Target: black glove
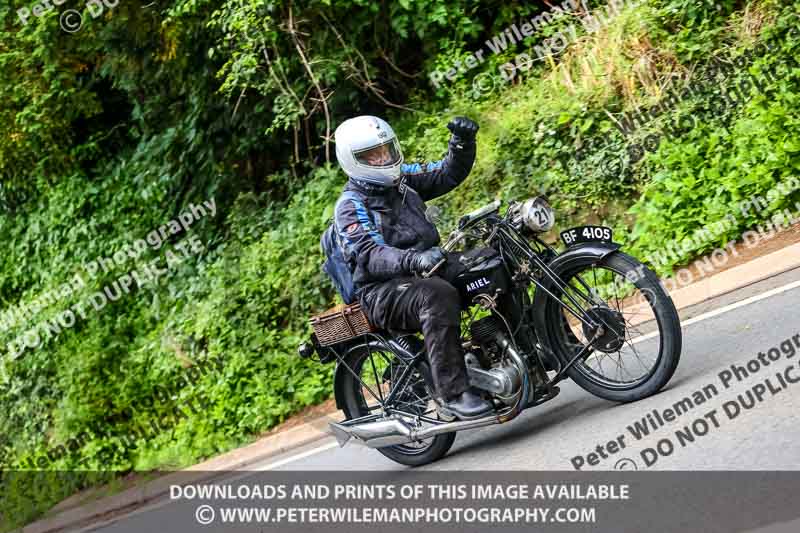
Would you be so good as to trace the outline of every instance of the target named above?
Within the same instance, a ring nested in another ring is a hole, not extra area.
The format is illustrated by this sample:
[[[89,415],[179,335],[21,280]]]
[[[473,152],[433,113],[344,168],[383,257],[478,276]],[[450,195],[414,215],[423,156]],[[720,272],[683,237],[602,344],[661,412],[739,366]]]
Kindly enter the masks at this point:
[[[432,248],[416,254],[412,256],[409,264],[411,272],[420,275],[429,271],[441,261],[445,258],[445,255],[439,247],[432,247]]]
[[[456,137],[460,140],[466,142],[470,142],[474,141],[479,127],[477,123],[465,117],[456,117],[448,123],[447,127],[452,133]]]

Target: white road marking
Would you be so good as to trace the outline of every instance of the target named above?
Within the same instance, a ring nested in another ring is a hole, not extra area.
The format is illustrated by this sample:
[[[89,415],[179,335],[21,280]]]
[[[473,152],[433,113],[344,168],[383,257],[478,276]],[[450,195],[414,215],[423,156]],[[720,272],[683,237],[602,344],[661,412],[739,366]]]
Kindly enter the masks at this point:
[[[334,441],[299,454],[268,464],[262,467],[253,468],[254,471],[262,471],[274,469],[290,463],[310,456],[339,446],[338,442]]]
[[[681,323],[682,329],[693,324],[715,317],[728,312],[791,290],[800,287],[800,280],[788,284],[751,297],[697,316]],[[657,331],[632,339],[631,344],[645,341],[658,335]]]

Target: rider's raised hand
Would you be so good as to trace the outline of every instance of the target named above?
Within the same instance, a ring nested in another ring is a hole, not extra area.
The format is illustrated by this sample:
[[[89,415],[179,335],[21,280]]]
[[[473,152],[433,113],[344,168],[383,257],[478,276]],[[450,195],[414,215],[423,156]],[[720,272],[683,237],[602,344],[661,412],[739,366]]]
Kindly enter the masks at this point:
[[[477,123],[466,117],[455,117],[448,123],[447,128],[451,131],[453,135],[465,142],[474,141],[479,127]]]
[[[413,256],[410,262],[410,268],[411,272],[420,275],[430,270],[446,257],[443,252],[439,247],[433,247]]]

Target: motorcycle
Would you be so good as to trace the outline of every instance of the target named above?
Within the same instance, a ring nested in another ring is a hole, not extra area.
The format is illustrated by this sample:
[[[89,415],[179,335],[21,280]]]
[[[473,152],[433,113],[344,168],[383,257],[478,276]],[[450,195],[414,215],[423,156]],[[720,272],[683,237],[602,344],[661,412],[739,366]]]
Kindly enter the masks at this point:
[[[459,256],[460,272],[452,282],[462,298],[462,343],[470,387],[492,402],[495,412],[472,421],[449,418],[434,390],[423,342],[414,332],[380,331],[371,326],[357,304],[341,306],[311,319],[315,331],[310,340],[299,347],[300,356],[328,363],[335,361],[334,386],[336,405],[346,415],[342,422],[329,424],[341,447],[352,440],[373,448],[398,463],[416,467],[442,458],[452,446],[457,432],[511,421],[523,411],[557,397],[561,380],[570,379],[595,396],[617,402],[632,402],[651,396],[663,388],[674,374],[680,358],[682,338],[680,322],[674,304],[651,269],[620,250],[609,227],[583,225],[560,233],[565,249],[560,253],[540,237],[554,226],[555,213],[543,196],[520,202],[512,202],[501,216],[499,199],[461,218],[442,249]],[[435,275],[442,263],[423,276]],[[466,252],[454,252],[460,245]]]

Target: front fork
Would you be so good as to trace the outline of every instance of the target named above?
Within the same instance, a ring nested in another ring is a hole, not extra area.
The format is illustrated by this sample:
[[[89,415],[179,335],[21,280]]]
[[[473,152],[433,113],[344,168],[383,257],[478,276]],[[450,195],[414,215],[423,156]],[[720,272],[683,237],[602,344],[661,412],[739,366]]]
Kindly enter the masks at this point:
[[[594,331],[588,343],[563,365],[554,354],[546,353],[547,347],[538,338],[532,326],[534,322],[534,309],[527,291],[528,283],[520,279],[515,279],[516,285],[513,291],[498,298],[498,310],[508,321],[514,335],[514,340],[525,354],[525,360],[531,381],[532,391],[529,405],[536,403],[537,396],[542,397],[536,392],[544,390],[552,394],[554,385],[566,378],[568,370],[578,361],[588,356],[593,352],[595,343],[605,332],[604,324],[597,322],[595,316],[578,307],[577,311],[582,311],[577,316],[580,321],[590,323]],[[557,373],[550,379],[547,375],[547,370],[553,370]],[[572,312],[569,305],[559,301],[563,307]]]

